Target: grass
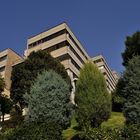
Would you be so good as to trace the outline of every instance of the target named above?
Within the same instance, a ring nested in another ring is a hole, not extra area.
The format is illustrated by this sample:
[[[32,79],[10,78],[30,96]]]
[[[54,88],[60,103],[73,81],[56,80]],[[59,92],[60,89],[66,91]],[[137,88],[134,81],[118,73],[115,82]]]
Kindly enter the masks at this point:
[[[113,112],[112,111],[111,116],[107,121],[102,123],[101,127],[104,128],[122,128],[124,125],[125,119],[122,113],[118,112]],[[71,123],[71,125],[68,129],[63,131],[63,137],[65,140],[69,140],[75,135],[79,132],[73,128],[76,127],[78,125],[74,117],[73,116]]]
[[[78,125],[74,117],[73,117],[71,121],[71,126],[67,129],[63,131],[63,137],[65,140],[69,140],[79,132],[73,128],[76,127]]]
[[[105,122],[102,123],[101,127],[104,128],[119,128],[117,127],[122,128],[124,125],[125,119],[122,113],[118,112],[112,112],[111,115],[110,119],[109,119]]]

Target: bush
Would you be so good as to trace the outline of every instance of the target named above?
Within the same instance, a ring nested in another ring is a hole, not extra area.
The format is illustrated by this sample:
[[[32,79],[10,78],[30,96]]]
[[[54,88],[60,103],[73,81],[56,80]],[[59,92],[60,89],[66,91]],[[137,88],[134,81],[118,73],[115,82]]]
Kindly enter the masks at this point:
[[[123,130],[122,133],[122,137],[129,140],[140,140],[140,124],[133,124],[129,125],[126,125]]]
[[[108,92],[106,86],[105,80],[103,76],[99,70],[98,70],[97,66],[91,63],[88,63],[84,65],[83,69],[81,69],[79,77],[79,80],[77,81],[76,90],[76,102],[77,106],[76,111],[76,118],[78,123],[81,128],[88,127],[97,127],[104,121],[108,119],[111,113],[111,97]]]
[[[117,129],[112,129],[108,130],[99,128],[89,128],[88,130],[84,131],[81,132],[73,137],[72,140],[126,140],[122,138],[121,134],[121,130]]]
[[[16,129],[11,129],[11,130],[4,133],[0,133],[0,139],[3,140],[61,140],[61,131],[58,131],[60,126],[57,124],[40,123],[29,123],[31,124],[22,125],[19,127],[14,128]]]

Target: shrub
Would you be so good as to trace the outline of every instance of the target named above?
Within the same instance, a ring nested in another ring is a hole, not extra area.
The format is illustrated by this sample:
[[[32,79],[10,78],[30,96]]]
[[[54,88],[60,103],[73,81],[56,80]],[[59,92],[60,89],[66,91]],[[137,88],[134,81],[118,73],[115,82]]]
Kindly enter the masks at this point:
[[[90,128],[86,130],[81,132],[81,133],[78,134],[73,137],[72,140],[125,140],[124,137],[123,139],[121,133],[122,131],[118,129],[110,129],[110,130],[98,128]]]
[[[3,140],[59,140],[63,139],[61,137],[61,131],[63,130],[59,131],[55,131],[57,130],[61,130],[57,127],[61,127],[57,124],[50,124],[43,122],[45,123],[31,123],[22,125],[17,127],[13,129],[9,129],[9,130],[3,133],[0,133],[0,139]]]
[[[129,125],[126,125],[123,130],[122,133],[122,137],[129,140],[140,140],[140,124],[133,124]]]

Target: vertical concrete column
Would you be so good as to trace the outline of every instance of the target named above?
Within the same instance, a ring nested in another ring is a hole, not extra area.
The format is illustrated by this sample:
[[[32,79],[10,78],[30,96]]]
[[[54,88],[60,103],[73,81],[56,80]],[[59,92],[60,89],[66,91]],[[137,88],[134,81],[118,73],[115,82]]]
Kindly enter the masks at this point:
[[[72,71],[68,69],[67,72],[70,77],[71,81],[72,88],[71,93],[70,99],[73,104],[75,104],[74,97],[75,99],[75,84]]]

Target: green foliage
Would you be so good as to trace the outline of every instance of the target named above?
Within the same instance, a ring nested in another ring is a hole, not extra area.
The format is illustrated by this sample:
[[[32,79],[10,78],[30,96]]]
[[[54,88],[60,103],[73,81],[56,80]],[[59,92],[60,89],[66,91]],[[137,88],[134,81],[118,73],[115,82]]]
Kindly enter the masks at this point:
[[[29,96],[28,93],[25,97],[25,99],[28,104],[28,114],[26,120],[29,122],[43,122],[52,123],[58,124],[64,129],[66,129],[69,125],[70,124],[71,112],[72,107],[70,101],[70,96],[69,87],[67,83],[62,79],[62,77],[53,71],[44,71],[43,73],[38,76],[34,84],[31,88],[31,93]]]
[[[124,101],[124,98],[118,95],[120,94],[117,94],[118,90],[116,93],[116,90],[112,92],[112,111],[117,112],[122,112],[123,105]]]
[[[83,69],[81,69],[79,79],[77,82],[76,91],[76,101],[77,107],[76,112],[77,120],[79,124],[79,126],[84,127],[98,127],[101,123],[109,118],[111,111],[111,98],[108,92],[107,91],[105,80],[103,76],[96,66],[95,65],[91,63],[88,63],[84,65]]]
[[[4,123],[4,116],[5,114],[9,114],[11,109],[12,109],[13,103],[14,102],[10,101],[12,100],[7,97],[3,95],[1,95],[0,98],[0,103],[2,115],[2,120]]]
[[[109,129],[105,128],[107,129],[97,128],[90,128],[87,130],[85,130],[79,133],[72,138],[72,140],[139,140],[140,138],[140,125],[129,125],[131,126],[127,126],[123,128],[113,128],[112,130],[111,126]]]
[[[11,95],[10,95],[16,105],[17,102],[21,103],[20,104],[21,108],[24,108],[25,104],[23,96],[26,93],[30,94],[30,88],[37,76],[37,75],[45,70],[49,70],[52,69],[63,77],[68,84],[70,84],[70,79],[63,65],[51,56],[51,55],[44,51],[37,51],[39,52],[34,52],[30,54],[30,55],[24,62],[19,64],[15,66],[14,67],[12,72],[12,76]]]
[[[22,124],[22,123],[24,119],[23,115],[22,117],[22,112],[19,106],[17,105],[16,105],[11,109],[10,114],[11,118],[10,116],[10,121],[13,127],[15,127],[21,124]]]
[[[107,129],[111,128],[113,129],[116,128],[114,129],[119,128],[123,128],[125,123],[125,116],[124,118],[123,113],[117,112],[112,112],[110,118],[106,121],[101,124],[101,128]]]
[[[124,102],[123,112],[125,117],[126,117],[126,123],[132,123],[136,124],[140,123],[140,56],[136,56],[128,62],[128,66],[126,67],[126,71],[125,71],[123,76],[124,86],[121,90],[122,91],[121,94],[124,99],[125,99]]]
[[[122,132],[122,137],[126,139],[124,140],[140,140],[140,124],[133,124],[125,126]]]
[[[55,131],[58,130],[60,130],[59,125],[57,124],[35,123],[31,123],[29,124],[25,124],[15,128],[10,131],[4,133],[0,133],[0,139],[3,140],[62,140],[61,131],[63,130],[59,131]]]
[[[109,129],[109,130],[98,128],[90,128],[87,130],[82,132],[77,135],[77,138],[74,139],[74,138],[71,140],[77,140],[78,137],[79,139],[80,140],[124,140],[126,139],[122,138],[121,133],[122,131],[119,129]]]
[[[126,48],[124,53],[122,53],[123,61],[123,65],[126,66],[128,65],[128,61],[134,57],[132,56],[140,55],[140,32],[137,32],[135,33],[131,36],[129,36],[127,37],[125,42]]]

